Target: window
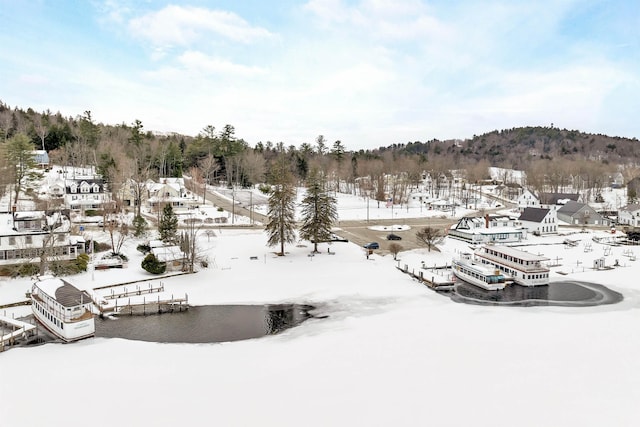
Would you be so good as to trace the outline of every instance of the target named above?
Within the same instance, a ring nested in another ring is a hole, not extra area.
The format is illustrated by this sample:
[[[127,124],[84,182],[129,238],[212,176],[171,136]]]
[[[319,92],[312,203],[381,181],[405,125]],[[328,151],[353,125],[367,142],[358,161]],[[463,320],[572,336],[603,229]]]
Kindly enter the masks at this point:
[[[32,241],[32,236],[25,236],[25,242],[26,244],[30,244],[34,243]]]
[[[9,244],[11,245],[15,245],[16,241],[15,243],[15,237],[9,237]]]

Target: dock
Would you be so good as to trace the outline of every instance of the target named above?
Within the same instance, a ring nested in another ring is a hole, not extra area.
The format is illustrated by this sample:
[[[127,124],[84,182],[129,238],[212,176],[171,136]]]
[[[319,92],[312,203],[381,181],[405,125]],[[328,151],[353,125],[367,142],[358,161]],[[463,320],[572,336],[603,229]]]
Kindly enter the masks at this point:
[[[36,334],[36,325],[4,316],[0,316],[0,352],[5,351],[6,347],[14,345],[17,341],[26,339]]]
[[[453,289],[455,284],[455,279],[452,278],[452,273],[450,272],[451,266],[436,266],[432,269],[430,269],[421,268],[417,273],[413,268],[410,272],[408,265],[400,266],[398,262],[397,268],[404,273],[409,275],[431,289],[437,291],[447,291]]]
[[[141,315],[179,311],[183,311],[188,309],[188,295],[186,294],[182,297],[177,297],[172,294],[166,293],[164,285],[161,281],[159,284],[154,283],[150,283],[146,286],[139,284],[117,287],[100,288],[99,293],[97,288],[93,291],[92,298],[100,316],[111,314],[118,314]]]

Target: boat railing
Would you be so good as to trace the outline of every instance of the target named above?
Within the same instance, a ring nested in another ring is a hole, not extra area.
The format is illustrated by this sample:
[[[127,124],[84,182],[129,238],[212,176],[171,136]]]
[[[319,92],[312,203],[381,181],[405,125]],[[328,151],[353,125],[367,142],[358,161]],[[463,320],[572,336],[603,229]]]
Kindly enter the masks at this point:
[[[83,306],[76,307],[75,311],[66,312],[65,308],[58,304],[53,305],[41,298],[39,294],[35,293],[31,296],[36,300],[49,312],[55,317],[65,323],[72,323],[90,319],[93,315],[91,311],[87,307]],[[81,311],[81,314],[74,314],[78,311]]]

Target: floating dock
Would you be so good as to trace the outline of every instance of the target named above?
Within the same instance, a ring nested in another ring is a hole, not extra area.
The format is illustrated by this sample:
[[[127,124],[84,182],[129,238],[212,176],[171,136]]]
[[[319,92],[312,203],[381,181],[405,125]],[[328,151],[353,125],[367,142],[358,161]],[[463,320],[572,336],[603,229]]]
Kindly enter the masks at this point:
[[[17,341],[24,340],[36,334],[36,325],[4,316],[0,316],[0,352],[4,351],[6,347],[14,345]]]
[[[107,314],[118,314],[141,315],[178,311],[183,311],[188,309],[188,295],[186,294],[182,297],[176,297],[165,292],[164,284],[161,281],[158,285],[150,283],[146,286],[139,284],[132,284],[125,286],[117,286],[98,288],[94,289],[93,300],[100,316]]]
[[[413,268],[410,272],[408,265],[400,266],[398,262],[397,268],[404,273],[409,275],[435,291],[447,291],[453,289],[455,284],[455,280],[452,276],[451,270],[451,266],[437,266],[426,268],[421,268],[417,273]]]

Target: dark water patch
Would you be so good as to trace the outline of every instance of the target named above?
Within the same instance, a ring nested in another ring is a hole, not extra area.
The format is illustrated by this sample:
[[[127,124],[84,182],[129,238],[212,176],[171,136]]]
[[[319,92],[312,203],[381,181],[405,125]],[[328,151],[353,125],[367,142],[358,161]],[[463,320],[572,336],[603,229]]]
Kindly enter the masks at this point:
[[[310,312],[314,307],[308,305],[283,304],[279,305],[238,305],[194,306],[185,311],[161,314],[131,316],[127,315],[100,319],[96,318],[96,337],[120,338],[153,342],[174,343],[209,343],[233,341],[256,338],[277,333],[298,325],[313,316]]]
[[[467,283],[458,281],[455,285],[453,290],[448,293],[452,300],[463,303],[483,305],[528,306],[561,306],[582,307],[614,304],[623,301],[623,295],[599,284],[575,281],[563,281],[553,282],[546,286],[526,287],[515,284],[508,286],[504,290],[494,291],[488,291]]]

